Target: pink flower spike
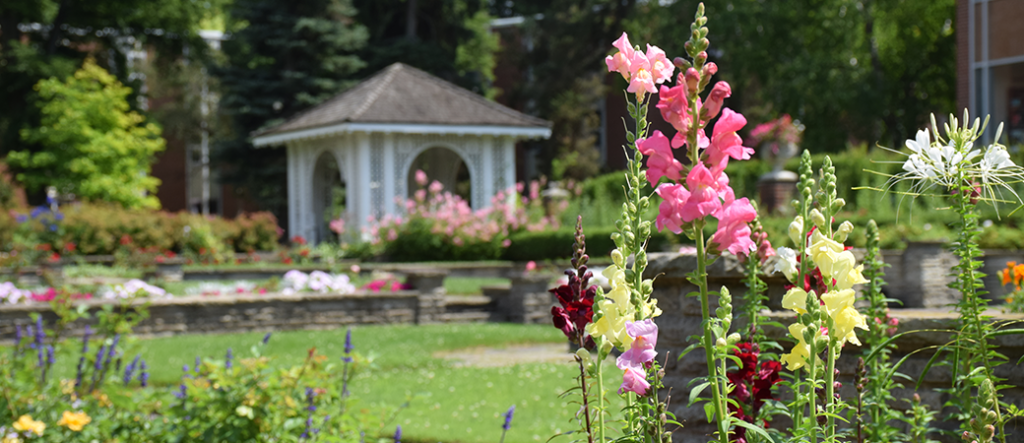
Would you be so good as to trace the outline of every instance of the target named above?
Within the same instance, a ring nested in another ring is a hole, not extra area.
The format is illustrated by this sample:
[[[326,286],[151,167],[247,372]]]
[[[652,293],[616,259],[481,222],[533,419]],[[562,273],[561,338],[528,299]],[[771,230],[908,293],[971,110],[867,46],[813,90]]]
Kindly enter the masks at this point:
[[[721,81],[716,83],[707,98],[705,105],[706,114],[702,115],[702,119],[706,120],[710,120],[717,116],[723,104],[725,98],[731,97],[731,89],[728,83]]]
[[[633,392],[641,396],[645,395],[650,387],[650,385],[646,380],[646,375],[644,371],[633,368],[629,368],[625,370],[623,377],[623,382],[618,391],[620,395],[625,392]]]
[[[656,219],[656,226],[660,232],[666,229],[677,234],[681,233],[683,225],[687,223],[682,220],[681,215],[683,206],[690,197],[689,191],[681,184],[663,184],[656,189],[656,193],[662,197],[663,201],[659,207],[659,213]]]
[[[662,117],[678,131],[682,132],[687,130],[690,122],[688,107],[688,102],[686,99],[683,86],[677,86],[670,88],[663,85],[660,87],[659,100],[656,106],[661,112]]]
[[[675,181],[679,181],[682,177],[680,173],[683,169],[682,163],[675,159],[670,146],[669,140],[661,132],[656,130],[649,138],[638,140],[637,147],[641,153],[647,156],[647,168],[646,175],[652,187],[656,186],[659,180],[663,177],[667,177],[671,180]]]
[[[630,69],[631,77],[627,92],[638,94],[649,93],[653,94],[659,92],[656,88],[650,62],[645,55],[637,50],[630,59]]]
[[[629,40],[626,32],[623,32],[619,38],[613,42],[613,47],[617,48],[622,53],[628,58],[632,58],[635,51]]]
[[[686,178],[686,184],[690,191],[690,197],[681,209],[681,216],[683,221],[688,222],[703,218],[716,212],[722,206],[719,197],[719,179],[702,163],[697,163],[690,171]]]
[[[661,84],[671,79],[675,68],[671,61],[667,59],[665,52],[656,46],[652,46],[648,44],[645,56],[649,61],[654,80],[656,84]]]
[[[751,231],[748,224],[756,218],[757,214],[747,198],[743,198],[724,205],[716,215],[719,220],[718,228],[711,240],[718,245],[718,250],[722,252],[727,251],[736,255],[747,255],[757,247],[751,237]]]
[[[755,150],[742,146],[742,139],[735,133],[746,125],[746,119],[740,114],[726,107],[714,127],[711,142],[706,151],[709,163],[719,170],[723,170],[728,157],[738,160],[748,160]]]

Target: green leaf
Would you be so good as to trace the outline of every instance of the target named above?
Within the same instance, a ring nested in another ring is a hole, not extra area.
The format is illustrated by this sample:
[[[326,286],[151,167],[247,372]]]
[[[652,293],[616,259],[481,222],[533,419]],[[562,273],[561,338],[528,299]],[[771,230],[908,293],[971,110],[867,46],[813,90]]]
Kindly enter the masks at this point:
[[[746,429],[751,432],[753,432],[766,440],[772,440],[771,436],[762,428],[753,424],[740,420],[735,417],[730,417],[731,422],[735,425]]]
[[[705,388],[707,388],[710,384],[710,382],[706,382],[692,388],[689,394],[689,399],[688,406],[692,406],[696,401]]]

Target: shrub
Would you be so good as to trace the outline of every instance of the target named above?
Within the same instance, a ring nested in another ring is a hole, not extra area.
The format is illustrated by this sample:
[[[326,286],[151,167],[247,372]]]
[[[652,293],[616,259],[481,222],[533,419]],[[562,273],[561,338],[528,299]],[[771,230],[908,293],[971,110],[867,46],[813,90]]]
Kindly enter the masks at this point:
[[[517,233],[510,236],[511,243],[502,256],[504,260],[519,261],[567,258],[572,254],[572,246],[574,242],[574,232],[570,229],[562,229],[557,231],[523,232]],[[609,254],[615,247],[614,242],[610,239],[612,233],[617,231],[613,228],[601,228],[589,229],[584,227],[588,255],[599,257]],[[665,250],[674,244],[674,238],[671,233],[654,231],[651,236],[648,246],[648,250],[653,252]]]

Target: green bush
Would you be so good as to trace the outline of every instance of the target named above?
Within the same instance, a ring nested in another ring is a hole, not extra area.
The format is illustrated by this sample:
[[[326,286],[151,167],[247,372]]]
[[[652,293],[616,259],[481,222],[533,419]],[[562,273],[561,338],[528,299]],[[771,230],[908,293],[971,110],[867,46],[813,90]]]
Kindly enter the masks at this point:
[[[435,220],[417,217],[411,219],[396,230],[396,236],[385,243],[384,252],[388,260],[396,262],[494,260],[500,258],[502,251],[501,238],[497,236],[489,240],[474,238],[470,236],[443,236],[434,232]]]
[[[141,209],[126,209],[114,204],[97,204],[83,203],[61,207],[63,220],[57,221],[58,231],[50,232],[45,224],[35,223],[33,219],[19,225],[10,214],[0,214],[0,244],[10,246],[14,233],[29,230],[35,233],[36,243],[49,245],[54,251],[61,251],[71,243],[78,254],[114,254],[125,247],[150,250],[184,252],[205,250],[210,254],[223,254],[233,252],[248,252],[256,250],[272,250],[276,248],[279,228],[273,215],[268,213],[244,214],[232,220],[182,212],[178,213]]]
[[[564,230],[537,232],[523,232],[510,235],[511,244],[504,252],[503,259],[514,261],[540,260],[566,258],[572,256],[572,248],[574,241],[574,230],[562,229]],[[587,252],[591,257],[599,257],[606,256],[616,247],[610,237],[615,228],[601,228],[585,229]],[[661,232],[653,232],[647,250],[653,252],[661,251],[670,247],[674,242],[673,234]]]

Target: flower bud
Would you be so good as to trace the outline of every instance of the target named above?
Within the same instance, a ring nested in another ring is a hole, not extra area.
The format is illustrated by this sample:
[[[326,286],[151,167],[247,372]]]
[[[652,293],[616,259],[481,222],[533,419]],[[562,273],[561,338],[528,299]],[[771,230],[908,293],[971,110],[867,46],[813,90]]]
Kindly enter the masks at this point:
[[[681,57],[675,57],[673,60],[674,67],[675,66],[681,70],[684,70],[692,67],[692,64],[687,60]]]
[[[731,89],[728,83],[721,81],[716,83],[705,101],[701,116],[702,120],[709,120],[718,115],[725,99],[731,96]]]
[[[912,397],[914,403],[916,404],[921,402],[921,399],[919,395],[920,394],[914,393]]]
[[[993,425],[989,424],[990,425],[986,425],[983,429],[982,435],[981,435],[983,440],[988,441],[992,439],[995,433],[995,429]]]
[[[575,354],[581,361],[585,363],[589,363],[591,357],[590,353],[587,349],[583,348],[579,348],[576,352]]]
[[[734,345],[738,343],[741,339],[741,337],[739,333],[734,332],[734,333],[729,334],[727,338],[727,341],[729,345]]]
[[[841,243],[845,242],[849,234],[853,232],[854,228],[853,224],[848,221],[844,221],[838,228],[835,234],[834,240]]]
[[[790,223],[788,233],[790,238],[798,250],[802,250],[801,234],[803,229],[804,222],[802,216],[797,215],[792,223]]]
[[[690,97],[696,94],[700,78],[699,74],[697,70],[693,68],[688,68],[683,75],[683,82],[686,86],[687,96]]]
[[[714,62],[710,62],[706,64],[704,68],[705,72],[708,76],[712,76],[716,74],[718,69],[716,64]]]
[[[621,268],[624,267],[624,258],[622,252],[618,249],[614,249],[611,253],[611,257],[615,265]]]
[[[706,51],[701,51],[701,52],[697,54],[695,58],[695,62],[697,65],[701,65],[705,63],[708,57],[708,55]]]
[[[727,342],[723,337],[722,339],[721,337],[716,340],[716,346],[721,347],[725,347],[729,344]]]
[[[827,222],[826,222],[825,218],[821,212],[816,208],[815,208],[810,211],[810,216],[813,223],[820,229],[824,230]]]
[[[970,433],[968,431],[964,431],[961,436],[964,441],[970,441],[971,439]]]
[[[832,208],[833,212],[834,212],[838,211],[844,207],[846,203],[845,199],[841,198],[838,198],[833,201]]]

